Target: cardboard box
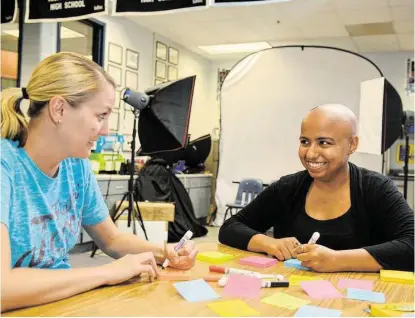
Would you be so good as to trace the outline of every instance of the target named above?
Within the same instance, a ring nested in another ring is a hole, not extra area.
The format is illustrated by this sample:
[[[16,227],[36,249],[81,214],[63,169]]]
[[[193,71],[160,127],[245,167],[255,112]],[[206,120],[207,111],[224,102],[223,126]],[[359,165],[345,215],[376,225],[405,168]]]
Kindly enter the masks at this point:
[[[175,209],[175,205],[173,203],[159,202],[149,202],[138,202],[139,208],[144,222],[145,221],[163,221],[174,222]],[[128,209],[128,201],[124,201],[122,205],[122,209]],[[121,203],[118,200],[115,204],[116,207]],[[136,210],[136,207],[134,203],[134,210]],[[121,218],[125,217],[123,215]]]

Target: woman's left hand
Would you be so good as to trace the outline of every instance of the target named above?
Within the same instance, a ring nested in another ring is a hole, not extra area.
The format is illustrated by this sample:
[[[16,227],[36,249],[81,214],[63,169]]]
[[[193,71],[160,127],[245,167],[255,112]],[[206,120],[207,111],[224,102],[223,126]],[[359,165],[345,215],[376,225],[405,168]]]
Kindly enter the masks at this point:
[[[176,244],[167,244],[167,257],[170,262],[169,267],[182,270],[186,270],[191,268],[194,266],[197,253],[198,253],[198,249],[194,241],[188,240],[183,246],[183,247],[176,252],[174,248]]]
[[[340,270],[339,265],[336,258],[338,252],[321,245],[315,244],[304,244],[302,248],[299,248],[297,259],[301,261],[302,266],[307,267],[317,272],[335,272]]]

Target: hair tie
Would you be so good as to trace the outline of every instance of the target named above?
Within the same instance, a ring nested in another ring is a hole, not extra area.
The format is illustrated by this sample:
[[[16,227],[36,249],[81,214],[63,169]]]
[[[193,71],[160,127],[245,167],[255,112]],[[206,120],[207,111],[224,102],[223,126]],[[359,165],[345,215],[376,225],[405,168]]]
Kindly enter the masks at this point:
[[[24,99],[29,99],[29,96],[25,87],[22,87],[21,90],[22,90],[22,94]]]

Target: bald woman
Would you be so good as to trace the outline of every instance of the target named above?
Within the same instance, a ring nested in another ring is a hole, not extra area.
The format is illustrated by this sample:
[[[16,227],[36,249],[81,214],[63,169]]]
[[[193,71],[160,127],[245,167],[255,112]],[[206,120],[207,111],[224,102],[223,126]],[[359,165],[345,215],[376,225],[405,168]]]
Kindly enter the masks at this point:
[[[350,155],[356,151],[359,141],[356,131],[357,123],[356,117],[350,109],[341,105],[324,105],[315,108],[308,113],[301,125],[300,145],[298,153],[301,162],[306,170],[283,177],[263,191],[257,198],[222,225],[219,234],[219,241],[224,244],[241,249],[270,254],[281,260],[297,258],[306,266],[318,272],[362,271],[375,272],[381,269],[414,271],[414,213],[392,181],[384,175],[356,166],[348,161]],[[315,231],[321,233],[317,244],[306,244]],[[274,238],[262,234],[272,227],[274,228]]]

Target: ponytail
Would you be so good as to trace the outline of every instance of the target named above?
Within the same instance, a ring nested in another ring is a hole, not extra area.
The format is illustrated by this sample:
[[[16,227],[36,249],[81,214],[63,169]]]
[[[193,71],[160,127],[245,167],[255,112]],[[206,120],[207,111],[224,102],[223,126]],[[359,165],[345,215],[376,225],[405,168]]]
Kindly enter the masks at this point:
[[[28,123],[24,115],[20,109],[20,103],[23,98],[22,91],[20,88],[10,88],[6,89],[0,93],[1,99],[1,138],[15,140],[19,141],[20,146],[24,145],[26,140]]]

